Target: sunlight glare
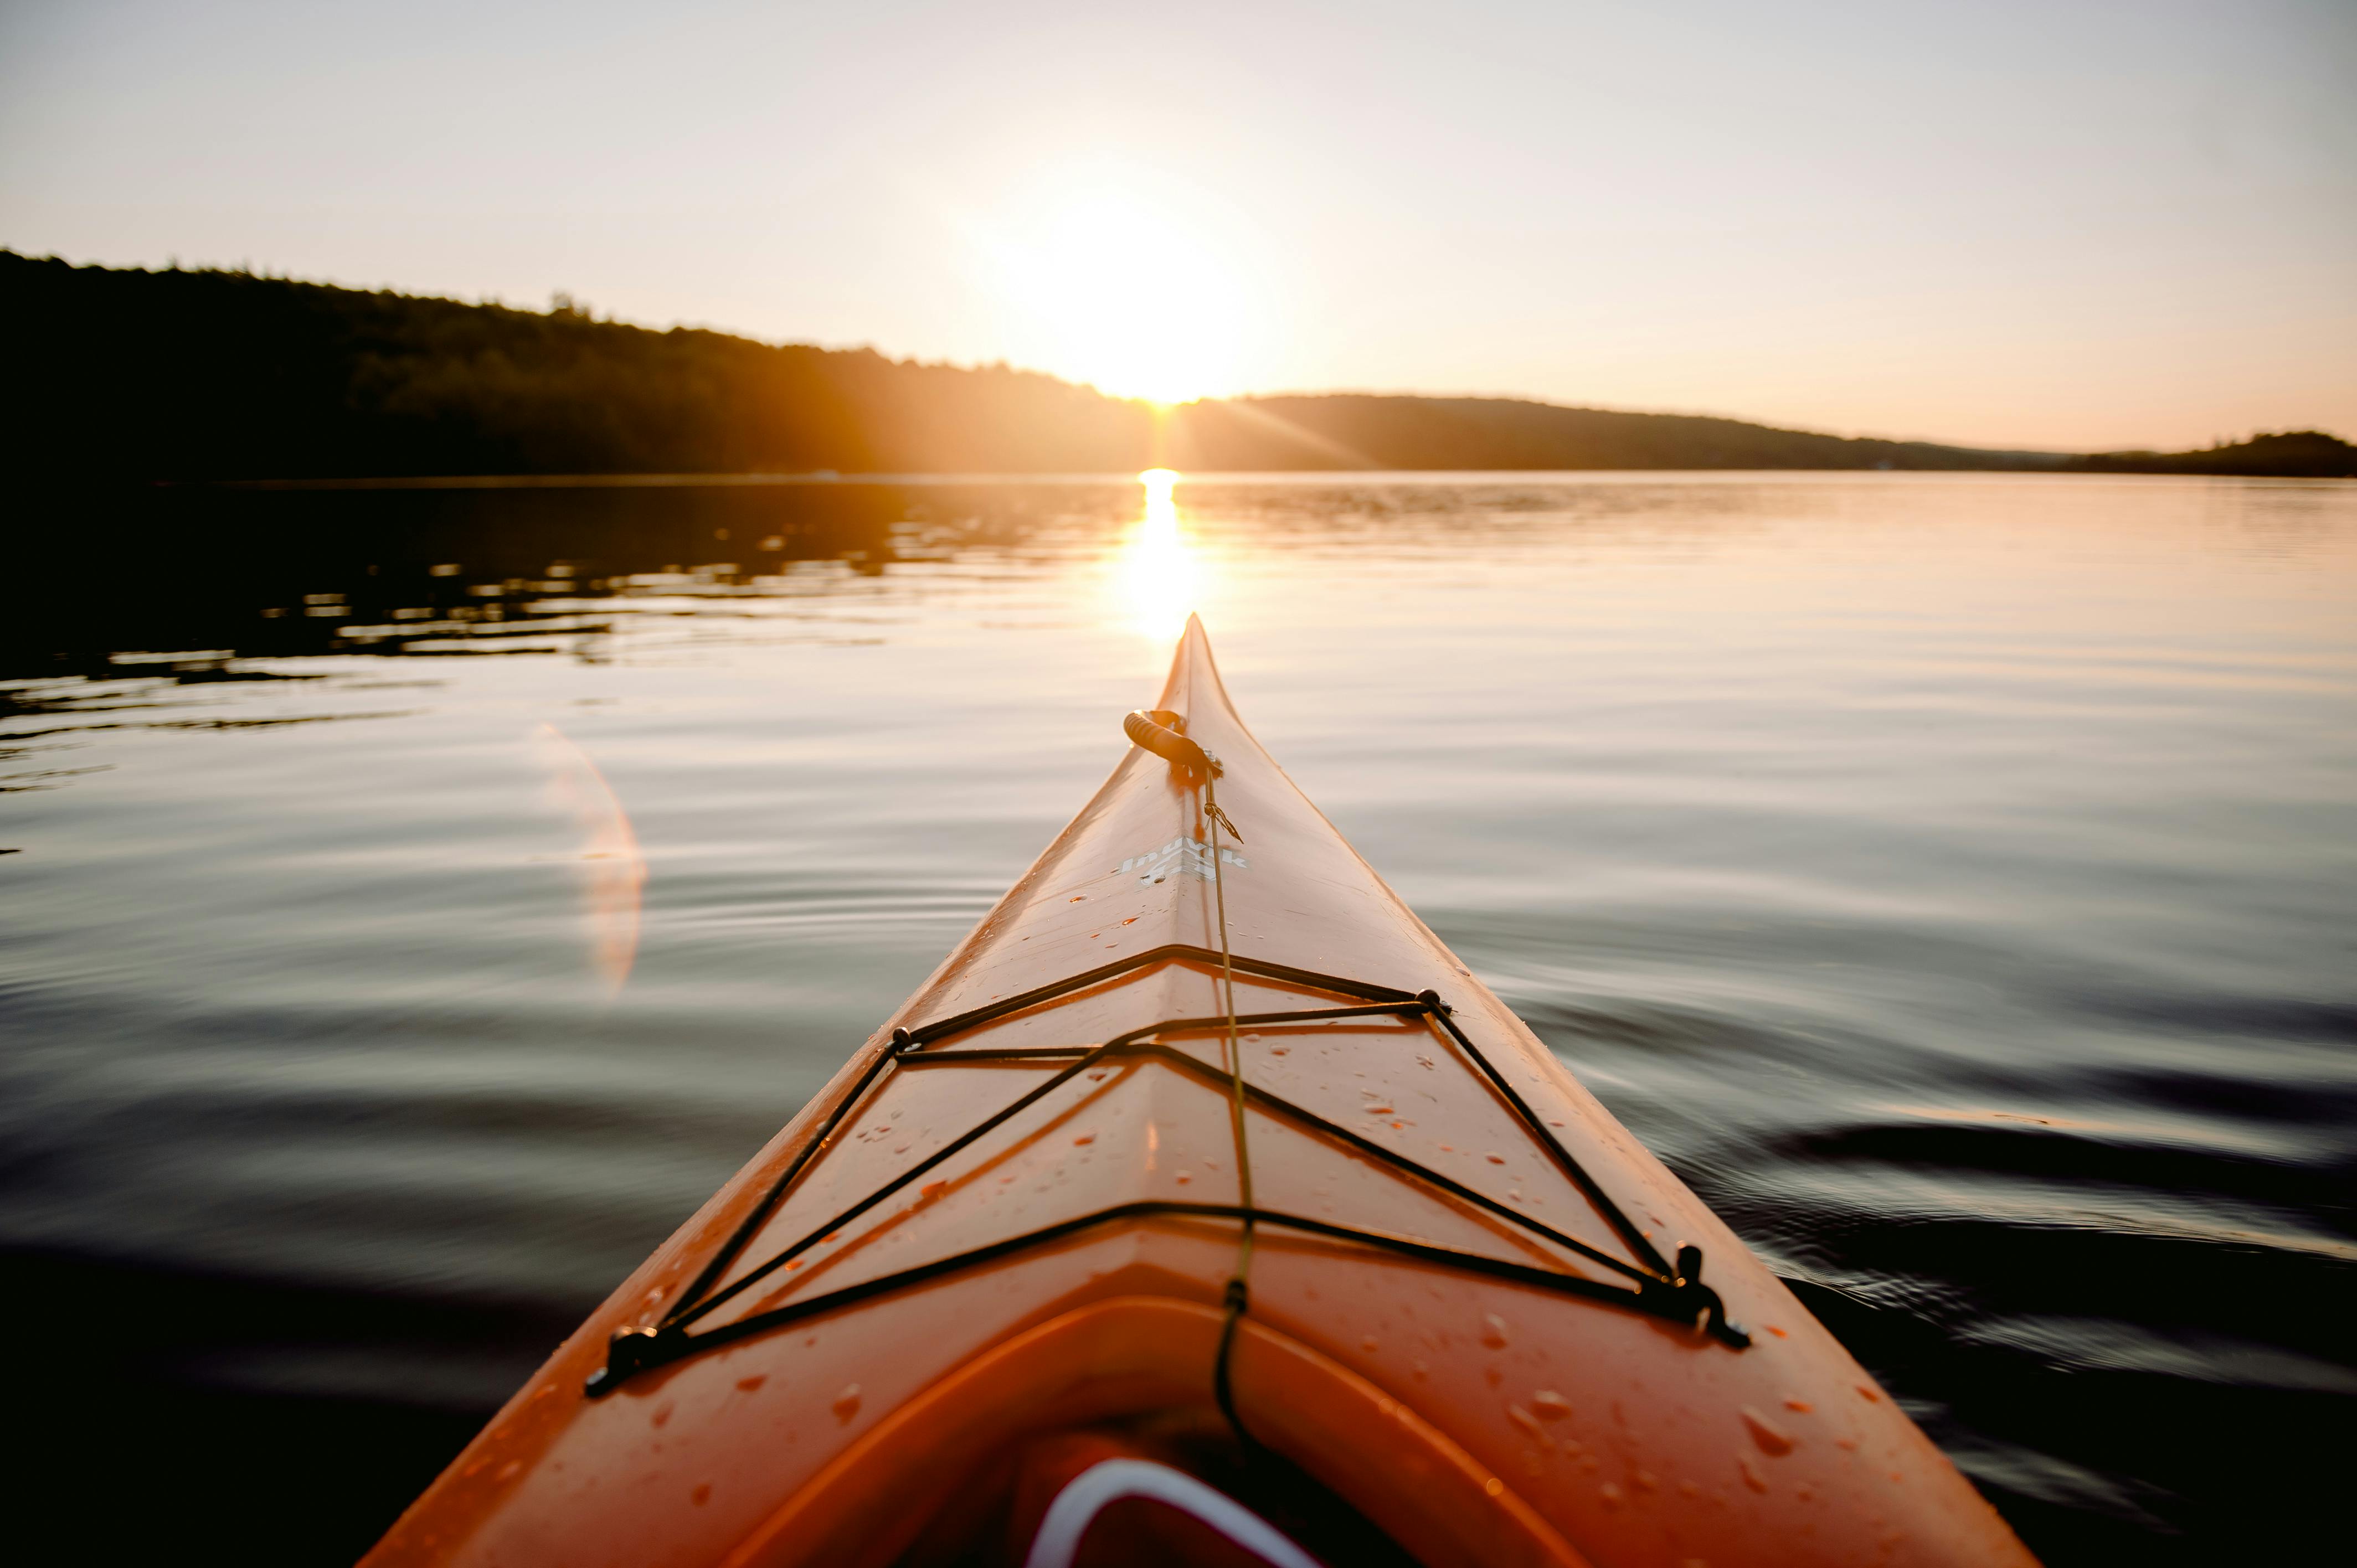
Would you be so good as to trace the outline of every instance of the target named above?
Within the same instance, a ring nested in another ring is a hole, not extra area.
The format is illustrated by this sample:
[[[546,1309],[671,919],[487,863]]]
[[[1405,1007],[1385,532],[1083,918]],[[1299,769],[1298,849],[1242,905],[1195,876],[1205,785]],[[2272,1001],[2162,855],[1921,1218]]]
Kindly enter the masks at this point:
[[[1174,493],[1179,476],[1168,468],[1155,468],[1138,475],[1144,492],[1144,512],[1121,547],[1117,575],[1119,602],[1132,628],[1154,643],[1168,645],[1184,631],[1187,617],[1198,608],[1200,575],[1195,554],[1181,528]]]
[[[1029,210],[992,226],[990,245],[1001,292],[1021,317],[1025,356],[1057,373],[1086,381],[1111,394],[1171,403],[1234,391],[1254,316],[1240,264],[1178,191],[1164,190],[1136,170],[1103,168],[1046,182],[1025,205]]]

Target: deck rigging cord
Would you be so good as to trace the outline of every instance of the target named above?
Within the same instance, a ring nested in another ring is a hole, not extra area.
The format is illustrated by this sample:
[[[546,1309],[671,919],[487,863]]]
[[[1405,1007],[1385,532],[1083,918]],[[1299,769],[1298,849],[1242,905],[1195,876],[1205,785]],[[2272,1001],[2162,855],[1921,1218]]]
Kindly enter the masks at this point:
[[[1257,1446],[1236,1415],[1229,1371],[1232,1347],[1249,1303],[1249,1276],[1257,1227],[1265,1224],[1645,1314],[1697,1330],[1733,1350],[1749,1347],[1749,1333],[1729,1320],[1717,1293],[1701,1282],[1702,1251],[1687,1244],[1669,1261],[1557,1139],[1430,988],[1416,992],[1234,954],[1226,917],[1222,833],[1244,841],[1216,799],[1217,759],[1184,735],[1181,716],[1162,711],[1130,713],[1123,725],[1134,743],[1171,761],[1183,786],[1201,785],[1220,949],[1168,943],[918,1027],[899,1027],[654,1325],[622,1328],[610,1337],[606,1364],[587,1378],[585,1392],[604,1396],[636,1373],[839,1307],[971,1268],[1119,1220],[1157,1217],[1236,1221],[1241,1229],[1236,1265],[1223,1290],[1224,1318],[1214,1370],[1214,1392],[1222,1413],[1248,1448]],[[689,1333],[688,1329],[963,1151],[1103,1061],[1147,1058],[1227,1089],[1238,1172],[1238,1204],[1149,1199],[1123,1203]],[[1381,1015],[1425,1019],[1454,1044],[1566,1177],[1586,1197],[1637,1262],[1619,1258],[1247,1080],[1241,1059],[1240,1026],[1323,1022]],[[723,1287],[720,1280],[888,1071],[991,1062],[1059,1064],[1059,1071]],[[1632,1286],[1625,1289],[1585,1275],[1259,1207],[1252,1187],[1246,1101],[1541,1239]],[[1028,1046],[930,1051],[940,1041],[1141,969],[1168,961],[1218,962],[1223,1010],[1212,1016],[1171,1018],[1134,1028],[1094,1046]],[[1355,1000],[1354,1004],[1239,1015],[1233,979],[1236,972]],[[1225,1036],[1221,1069],[1157,1036],[1219,1030]]]
[[[1232,1086],[1231,1111],[1242,1216],[1238,1255],[1234,1271],[1223,1290],[1224,1318],[1215,1363],[1214,1393],[1222,1413],[1248,1453],[1257,1446],[1234,1408],[1231,1353],[1241,1319],[1249,1305],[1249,1275],[1254,1240],[1254,1203],[1245,1113],[1245,1090],[1233,987],[1233,958],[1224,897],[1223,851],[1218,840],[1222,824],[1240,844],[1243,837],[1216,801],[1216,780],[1222,770],[1217,758],[1205,752],[1208,767],[1203,781],[1205,826],[1211,854],[1226,1020],[1224,1064]]]

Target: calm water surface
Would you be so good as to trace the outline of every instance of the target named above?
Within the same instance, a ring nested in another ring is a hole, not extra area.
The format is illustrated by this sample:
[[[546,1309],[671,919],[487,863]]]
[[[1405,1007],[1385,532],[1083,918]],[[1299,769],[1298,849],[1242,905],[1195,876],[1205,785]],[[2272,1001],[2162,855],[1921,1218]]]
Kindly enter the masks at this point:
[[[1613,1109],[1766,1256],[2053,1563],[2206,1562],[2288,1542],[2328,1520],[2353,1408],[2352,1126],[2357,1108],[2357,485],[2002,476],[1416,477],[1182,481],[1168,510],[1122,481],[247,494],[164,499],[128,522],[54,502],[59,535],[0,714],[0,1235],[57,1487],[138,1469],[199,1532],[231,1530],[254,1558],[325,1561],[360,1550],[578,1317],[783,1122],[1017,876],[1121,756],[1120,714],[1153,694],[1185,610],[1200,608],[1246,719],[1357,847]]]

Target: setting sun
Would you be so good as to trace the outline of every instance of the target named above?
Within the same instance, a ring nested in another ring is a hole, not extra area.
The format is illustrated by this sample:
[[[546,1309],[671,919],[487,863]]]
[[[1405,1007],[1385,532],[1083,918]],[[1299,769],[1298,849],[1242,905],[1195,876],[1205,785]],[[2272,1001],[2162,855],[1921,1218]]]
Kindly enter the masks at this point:
[[[1100,171],[1087,177],[1046,181],[1010,218],[993,224],[987,244],[1001,293],[1012,306],[1037,362],[1115,395],[1174,403],[1234,390],[1243,371],[1243,349],[1259,312],[1243,282],[1244,271],[1216,234],[1216,222],[1190,210],[1184,194],[1163,191],[1132,171]]]

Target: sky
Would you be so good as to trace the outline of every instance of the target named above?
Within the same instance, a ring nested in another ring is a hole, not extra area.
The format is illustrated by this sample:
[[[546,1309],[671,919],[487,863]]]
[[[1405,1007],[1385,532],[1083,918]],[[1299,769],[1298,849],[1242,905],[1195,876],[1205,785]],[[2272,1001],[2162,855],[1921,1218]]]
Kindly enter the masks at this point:
[[[2264,429],[2320,426],[2357,438],[2357,5],[2346,0],[1552,4],[1001,3],[371,4],[0,0],[0,246],[115,265],[211,264],[541,308],[561,289],[604,315],[965,363],[1007,360],[1140,397],[1339,390],[1523,395],[1586,405],[1723,413],[1808,428],[2037,448],[2186,447]]]

